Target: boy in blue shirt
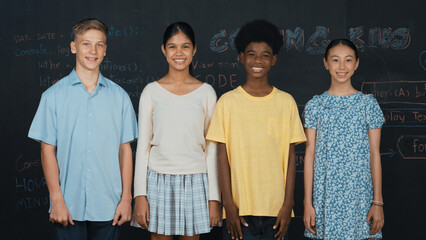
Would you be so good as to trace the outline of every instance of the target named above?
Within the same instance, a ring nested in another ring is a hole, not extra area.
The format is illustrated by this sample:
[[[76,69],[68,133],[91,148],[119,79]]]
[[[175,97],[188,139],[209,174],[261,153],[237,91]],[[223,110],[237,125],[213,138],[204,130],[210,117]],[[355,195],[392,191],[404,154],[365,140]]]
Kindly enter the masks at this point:
[[[53,224],[54,238],[59,239],[118,239],[119,226],[131,219],[131,187],[133,167],[130,142],[137,138],[137,127],[136,118],[132,104],[128,95],[120,86],[103,77],[98,69],[106,53],[107,46],[106,41],[108,30],[106,25],[97,19],[84,19],[73,26],[73,34],[74,38],[70,45],[71,52],[76,55],[76,65],[74,70],[43,93],[38,109],[27,136],[41,142],[41,161],[50,196],[50,220]]]

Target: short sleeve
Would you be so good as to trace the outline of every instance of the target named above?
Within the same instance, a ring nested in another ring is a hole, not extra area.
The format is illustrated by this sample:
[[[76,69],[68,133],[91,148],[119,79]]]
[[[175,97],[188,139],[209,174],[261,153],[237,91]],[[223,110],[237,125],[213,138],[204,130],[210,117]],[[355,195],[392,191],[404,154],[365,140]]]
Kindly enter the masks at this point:
[[[293,143],[298,144],[306,141],[306,136],[305,136],[303,127],[300,119],[298,110],[297,105],[293,98],[292,97],[291,106],[291,110],[292,114],[291,115],[291,123],[290,121],[291,126],[291,130],[290,143]]]
[[[317,129],[318,107],[319,107],[315,98],[315,97],[309,101],[305,106],[304,113],[303,111],[302,117],[304,121],[304,127],[306,128],[313,129]]]
[[[212,119],[210,123],[209,129],[207,133],[206,139],[217,142],[225,143],[226,141],[225,134],[225,130],[224,125],[225,127],[224,120],[224,101],[222,96],[218,101],[215,108]]]
[[[366,116],[367,122],[367,129],[370,129],[381,128],[384,122],[384,118],[383,113],[377,101],[373,95],[369,94],[368,96],[367,94],[367,107],[366,105],[367,113],[367,118]]]
[[[28,137],[33,139],[39,141],[52,145],[57,146],[57,123],[56,106],[56,102],[52,93],[53,92],[48,90],[43,93],[36,113],[31,125],[28,135]]]
[[[121,143],[121,144],[129,142],[136,140],[138,136],[137,123],[135,112],[133,106],[129,97],[127,93],[124,93],[123,100],[122,126]]]

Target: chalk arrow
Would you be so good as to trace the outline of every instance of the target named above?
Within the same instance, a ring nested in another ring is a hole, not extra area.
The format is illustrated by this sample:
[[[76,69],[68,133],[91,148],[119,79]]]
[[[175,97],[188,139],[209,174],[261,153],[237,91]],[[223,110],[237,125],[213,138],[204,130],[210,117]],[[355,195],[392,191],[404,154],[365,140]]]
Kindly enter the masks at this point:
[[[390,158],[394,156],[397,152],[392,149],[389,149],[388,152],[383,152],[379,155],[384,156],[388,156]]]

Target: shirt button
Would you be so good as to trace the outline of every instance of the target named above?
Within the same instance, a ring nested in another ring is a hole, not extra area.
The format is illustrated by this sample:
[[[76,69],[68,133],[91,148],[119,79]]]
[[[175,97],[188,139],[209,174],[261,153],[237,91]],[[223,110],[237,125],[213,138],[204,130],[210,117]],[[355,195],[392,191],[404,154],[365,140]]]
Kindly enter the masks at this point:
[[[90,131],[87,133],[90,135],[92,135],[92,132]]]
[[[89,167],[88,169],[89,173],[91,170]]]
[[[91,153],[91,150],[88,150],[88,153]]]
[[[91,117],[94,115],[91,113],[89,113],[88,116]]]

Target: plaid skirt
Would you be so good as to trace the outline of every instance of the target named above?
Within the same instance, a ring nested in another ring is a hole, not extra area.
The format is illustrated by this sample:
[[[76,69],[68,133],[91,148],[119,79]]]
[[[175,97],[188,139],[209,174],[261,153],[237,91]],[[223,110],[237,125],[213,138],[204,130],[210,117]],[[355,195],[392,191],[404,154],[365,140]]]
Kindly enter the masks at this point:
[[[160,174],[148,168],[147,179],[147,197],[150,209],[150,219],[148,231],[164,235],[178,235],[191,236],[210,232],[210,226],[208,204],[208,181],[206,173],[179,175]],[[137,221],[131,221],[134,223]]]

